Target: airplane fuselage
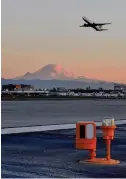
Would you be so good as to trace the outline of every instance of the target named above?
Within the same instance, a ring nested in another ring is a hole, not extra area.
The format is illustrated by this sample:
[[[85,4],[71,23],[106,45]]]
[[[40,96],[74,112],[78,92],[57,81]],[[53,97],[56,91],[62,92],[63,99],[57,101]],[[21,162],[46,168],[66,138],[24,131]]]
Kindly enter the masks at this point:
[[[97,31],[101,31],[102,30],[102,26],[98,25],[97,25],[94,23],[90,24],[92,23],[86,25],[89,25],[89,27],[93,28]]]
[[[85,24],[79,27],[89,27],[93,28],[97,31],[102,31],[101,27],[99,26],[91,25]]]

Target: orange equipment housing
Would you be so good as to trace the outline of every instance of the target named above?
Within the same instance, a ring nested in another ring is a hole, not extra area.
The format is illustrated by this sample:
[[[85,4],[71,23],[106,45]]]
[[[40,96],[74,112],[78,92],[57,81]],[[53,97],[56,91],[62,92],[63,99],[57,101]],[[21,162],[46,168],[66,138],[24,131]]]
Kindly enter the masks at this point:
[[[108,139],[113,140],[114,136],[114,134],[116,126],[101,126],[100,128],[102,129],[103,135],[103,139],[107,139],[106,140]]]
[[[103,139],[105,139],[106,143],[106,159],[109,160],[111,159],[111,154],[110,153],[111,149],[110,148],[111,144],[111,140],[113,140],[114,136],[114,134],[116,126],[115,125],[113,126],[101,126],[101,127],[103,134]]]
[[[96,124],[93,122],[79,122],[77,123],[76,124],[76,141],[75,145],[76,149],[94,150],[96,149]],[[88,127],[89,125],[91,126],[92,124],[92,128],[89,129]],[[89,136],[89,133],[93,135],[91,136]]]
[[[103,139],[105,139],[107,147],[106,152],[106,158],[96,158],[96,124],[93,122],[80,122],[76,123],[76,141],[75,145],[76,149],[82,149],[89,150],[89,159],[85,160],[81,160],[78,162],[83,163],[101,164],[105,165],[118,164],[120,163],[120,161],[112,159],[111,160],[110,149],[111,141],[114,137],[114,131],[116,127],[117,126],[101,126],[101,127],[103,134]],[[89,128],[89,125],[93,126]]]

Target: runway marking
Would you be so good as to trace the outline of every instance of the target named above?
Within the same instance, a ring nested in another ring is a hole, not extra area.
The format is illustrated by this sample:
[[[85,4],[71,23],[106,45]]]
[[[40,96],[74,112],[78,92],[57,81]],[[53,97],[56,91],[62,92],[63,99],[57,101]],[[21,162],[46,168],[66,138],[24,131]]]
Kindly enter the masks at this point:
[[[2,135],[7,134],[25,133],[34,132],[49,131],[57,130],[66,129],[74,129],[76,128],[76,124],[59,124],[57,125],[51,125],[37,126],[21,127],[14,127],[1,129],[1,133]],[[115,119],[115,124],[118,125],[126,124],[126,120],[120,120],[116,121]],[[96,123],[96,126],[101,126],[102,122],[103,121],[97,121],[99,122],[95,121],[97,122],[93,121]]]

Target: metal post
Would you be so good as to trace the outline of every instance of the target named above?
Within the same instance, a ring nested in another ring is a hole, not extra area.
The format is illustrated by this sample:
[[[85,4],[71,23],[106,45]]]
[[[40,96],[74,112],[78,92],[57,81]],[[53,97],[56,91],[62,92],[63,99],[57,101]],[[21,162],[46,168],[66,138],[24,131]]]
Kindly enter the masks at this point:
[[[112,140],[108,139],[106,141],[106,156],[107,160],[110,160],[111,159],[110,150],[111,141]]]

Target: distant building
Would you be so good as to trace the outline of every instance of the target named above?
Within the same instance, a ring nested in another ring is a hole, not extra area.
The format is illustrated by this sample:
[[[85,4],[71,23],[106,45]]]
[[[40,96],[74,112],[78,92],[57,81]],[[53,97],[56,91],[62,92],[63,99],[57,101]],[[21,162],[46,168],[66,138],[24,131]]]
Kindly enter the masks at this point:
[[[2,85],[2,91],[14,91],[14,90],[16,87],[17,86],[13,84],[10,84],[6,85]]]
[[[58,92],[67,92],[69,91],[65,88],[63,87],[59,87],[55,90]]]
[[[34,91],[35,90],[34,86],[30,85],[23,85],[22,83],[21,87],[23,91]]]
[[[114,90],[116,91],[120,91],[125,92],[126,90],[126,84],[114,84]]]
[[[31,85],[19,84],[10,84],[6,85],[2,85],[2,91],[33,91],[34,89],[35,88]]]

